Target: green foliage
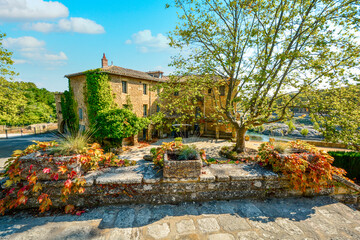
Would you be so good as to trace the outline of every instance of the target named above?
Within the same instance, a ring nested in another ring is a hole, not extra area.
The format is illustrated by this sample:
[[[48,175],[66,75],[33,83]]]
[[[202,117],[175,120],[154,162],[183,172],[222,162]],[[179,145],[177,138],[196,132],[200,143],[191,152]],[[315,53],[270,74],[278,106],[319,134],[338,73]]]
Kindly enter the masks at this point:
[[[130,95],[127,95],[126,98],[126,103],[124,107],[125,108],[131,111],[133,111],[133,105],[130,98]]]
[[[178,9],[179,22],[170,35],[170,45],[187,53],[175,56],[172,65],[180,70],[175,74],[182,76],[198,76],[196,80],[183,78],[182,84],[164,83],[164,92],[180,91],[180,95],[186,98],[181,102],[173,101],[169,103],[177,114],[195,112],[184,101],[189,103],[205,92],[209,87],[208,83],[213,82],[211,87],[217,90],[221,84],[226,84],[225,95],[223,99],[215,94],[205,96],[208,98],[212,97],[216,115],[224,118],[238,130],[237,150],[244,151],[245,145],[240,132],[263,124],[287,120],[292,117],[291,106],[296,106],[299,94],[324,83],[330,84],[336,81],[346,82],[357,78],[353,70],[358,67],[360,47],[357,41],[359,14],[359,1],[345,0],[336,2],[325,0],[314,1],[310,0],[298,1],[234,1],[212,0],[174,0],[172,5]],[[288,94],[290,88],[294,93]]]
[[[70,80],[69,82],[69,91],[65,91],[61,97],[61,106],[63,118],[69,131],[75,133],[79,131],[79,122],[78,109],[78,105],[74,97],[73,91],[71,87]]]
[[[184,145],[180,150],[179,154],[178,155],[178,160],[192,160],[196,159],[197,155],[199,151],[197,149],[195,145],[190,145],[192,146],[186,145]]]
[[[18,75],[13,71],[12,66],[14,62],[11,58],[13,53],[4,48],[3,45],[2,41],[5,36],[6,38],[6,34],[0,33],[0,80],[5,80],[5,76],[9,76],[10,78],[13,76]]]
[[[41,89],[37,88],[35,84],[30,82],[13,82],[0,78],[0,125],[25,125],[37,123],[52,122],[56,121],[56,111],[54,94],[43,88]]]
[[[99,129],[93,136],[100,139],[110,139],[117,140],[120,144],[123,139],[132,136],[139,133],[140,131],[148,126],[149,122],[148,118],[141,118],[137,117],[134,113],[127,109],[112,109],[108,110],[105,110],[97,114],[95,120]]]
[[[307,136],[309,132],[310,131],[306,128],[302,128],[304,129],[301,129],[300,133],[304,136]]]
[[[335,151],[331,151],[327,153],[334,158],[334,160],[333,165],[337,167],[342,168],[347,171],[347,177],[356,181],[360,181],[360,152],[345,152]]]
[[[183,141],[182,137],[178,137],[173,140],[176,142],[182,142]]]
[[[94,132],[94,131],[87,129],[89,130],[84,131],[72,132],[61,135],[61,139],[58,142],[58,146],[55,147],[51,149],[52,153],[54,153],[62,155],[67,155],[78,154],[82,152],[87,149],[90,142],[91,142],[91,138]]]
[[[12,79],[13,76],[18,75],[13,71],[12,66],[13,62],[11,58],[13,53],[3,47],[2,39],[7,35],[0,33],[0,125],[24,125],[47,122],[52,122],[56,120],[56,116],[54,94],[44,89],[38,89],[34,83],[19,82],[7,81]]]
[[[330,88],[312,92],[308,95],[310,115],[316,129],[322,133],[326,141],[333,142],[341,142],[348,145],[351,148],[360,151],[360,89],[360,85],[351,85],[351,84],[345,87],[335,86]]]
[[[151,122],[156,129],[162,129],[166,127],[171,127],[171,124],[173,124],[173,122],[166,118],[165,114],[162,112],[157,112],[156,114],[152,114],[150,117]]]
[[[89,121],[92,126],[96,124],[95,120],[98,113],[112,109],[116,107],[116,105],[114,101],[114,97],[110,86],[109,79],[109,75],[103,72],[102,73],[100,69],[92,70],[86,72],[86,86],[85,97],[86,101]],[[104,126],[98,126],[99,128]]]
[[[156,157],[157,148],[152,148],[150,149],[150,153],[154,159],[155,155]]]
[[[289,121],[285,124],[287,124],[289,129],[288,132],[290,133],[297,128],[295,126],[293,122],[294,121]]]

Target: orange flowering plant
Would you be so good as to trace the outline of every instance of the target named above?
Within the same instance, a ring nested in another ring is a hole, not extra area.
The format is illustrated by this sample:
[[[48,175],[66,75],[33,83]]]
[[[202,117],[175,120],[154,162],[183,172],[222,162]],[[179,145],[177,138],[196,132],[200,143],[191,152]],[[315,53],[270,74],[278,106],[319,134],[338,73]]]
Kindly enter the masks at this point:
[[[313,146],[302,141],[296,140],[298,141],[292,141],[287,144],[287,149],[282,153],[273,141],[264,143],[260,146],[258,154],[258,160],[261,166],[271,166],[274,172],[279,172],[288,178],[292,187],[296,190],[304,192],[308,189],[312,189],[316,192],[320,192],[321,188],[333,187],[332,176],[337,175],[343,177],[347,173],[343,169],[332,166],[334,159],[330,155],[325,152],[320,150]]]
[[[63,186],[60,191],[61,200],[66,204],[70,194],[84,194],[86,181],[82,174],[88,171],[108,167],[122,167],[136,164],[136,162],[124,159],[120,159],[112,153],[105,153],[99,144],[93,143],[79,153],[70,156],[69,160],[65,161],[57,161],[53,155],[48,155],[45,151],[58,146],[57,142],[53,141],[49,142],[36,142],[28,147],[23,151],[17,150],[13,152],[13,157],[7,160],[6,165],[6,170],[4,175],[7,179],[4,185],[5,198],[0,199],[0,214],[4,214],[6,210],[9,210],[26,204],[30,196],[36,196],[40,212],[48,211],[53,203],[52,200],[57,194],[49,189],[46,189],[43,182],[38,179],[39,176],[45,174],[50,181],[56,181],[63,180]],[[44,163],[48,160],[48,165],[53,167],[44,167],[31,165],[27,166],[21,157],[39,151],[43,151],[41,156]],[[68,204],[65,208],[65,213],[72,213],[81,214],[82,211],[76,211],[73,205]],[[80,165],[81,171],[75,168]]]

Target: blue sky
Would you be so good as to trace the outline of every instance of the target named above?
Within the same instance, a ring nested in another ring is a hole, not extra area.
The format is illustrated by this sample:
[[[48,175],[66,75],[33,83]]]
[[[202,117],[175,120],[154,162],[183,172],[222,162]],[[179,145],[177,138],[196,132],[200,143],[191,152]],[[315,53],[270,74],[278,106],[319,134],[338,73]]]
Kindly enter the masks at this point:
[[[101,67],[101,61],[102,53],[106,53],[109,63],[113,60],[114,65],[142,71],[161,70],[167,74],[173,71],[168,66],[175,51],[168,46],[167,33],[176,27],[177,17],[175,9],[165,9],[166,0],[106,0],[102,1],[88,0],[60,0],[56,1],[34,0],[2,0],[0,4],[0,32],[8,34],[3,41],[4,47],[13,52],[14,68],[19,74],[15,80],[34,82],[39,87],[43,87],[52,91],[63,91],[67,89],[67,80],[64,75],[90,69]]]

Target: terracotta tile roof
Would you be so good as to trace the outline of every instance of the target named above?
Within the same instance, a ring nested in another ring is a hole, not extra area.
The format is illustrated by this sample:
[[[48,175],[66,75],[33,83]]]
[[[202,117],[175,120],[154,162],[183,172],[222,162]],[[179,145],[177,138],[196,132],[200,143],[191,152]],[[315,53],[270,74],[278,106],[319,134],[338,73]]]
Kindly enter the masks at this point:
[[[116,66],[108,66],[110,67],[101,68],[100,67],[101,71],[112,74],[121,76],[125,76],[134,78],[147,80],[159,82],[163,82],[166,80],[165,79],[153,77],[148,74],[148,73],[140,71],[129,69],[124,68]],[[79,72],[77,73],[65,75],[66,78],[82,75],[84,75],[86,71],[82,71],[84,72]]]

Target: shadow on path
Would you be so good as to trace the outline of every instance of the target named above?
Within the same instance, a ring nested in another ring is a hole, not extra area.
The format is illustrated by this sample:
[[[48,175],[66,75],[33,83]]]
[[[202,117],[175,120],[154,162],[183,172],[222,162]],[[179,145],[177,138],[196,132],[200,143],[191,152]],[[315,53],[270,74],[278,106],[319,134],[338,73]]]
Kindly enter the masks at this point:
[[[316,197],[314,198],[292,198],[284,199],[250,200],[212,201],[211,202],[191,203],[186,202],[178,205],[158,205],[140,204],[105,206],[92,209],[88,211],[80,216],[59,214],[54,216],[49,215],[40,217],[31,216],[28,212],[21,212],[12,216],[8,215],[0,217],[0,238],[5,238],[15,233],[21,233],[30,230],[34,234],[38,231],[42,231],[43,237],[47,234],[51,235],[53,231],[59,231],[67,237],[76,238],[83,231],[94,236],[101,233],[102,229],[118,228],[123,229],[141,227],[157,222],[163,219],[186,216],[205,217],[210,214],[217,219],[223,215],[233,216],[234,221],[244,219],[262,223],[274,222],[278,218],[282,218],[290,220],[294,222],[302,221],[312,217],[316,213],[315,208],[333,204],[338,202],[329,197]],[[77,228],[77,231],[70,231],[72,228]],[[69,234],[65,233],[64,231],[69,231]],[[51,222],[51,226],[46,225]]]

